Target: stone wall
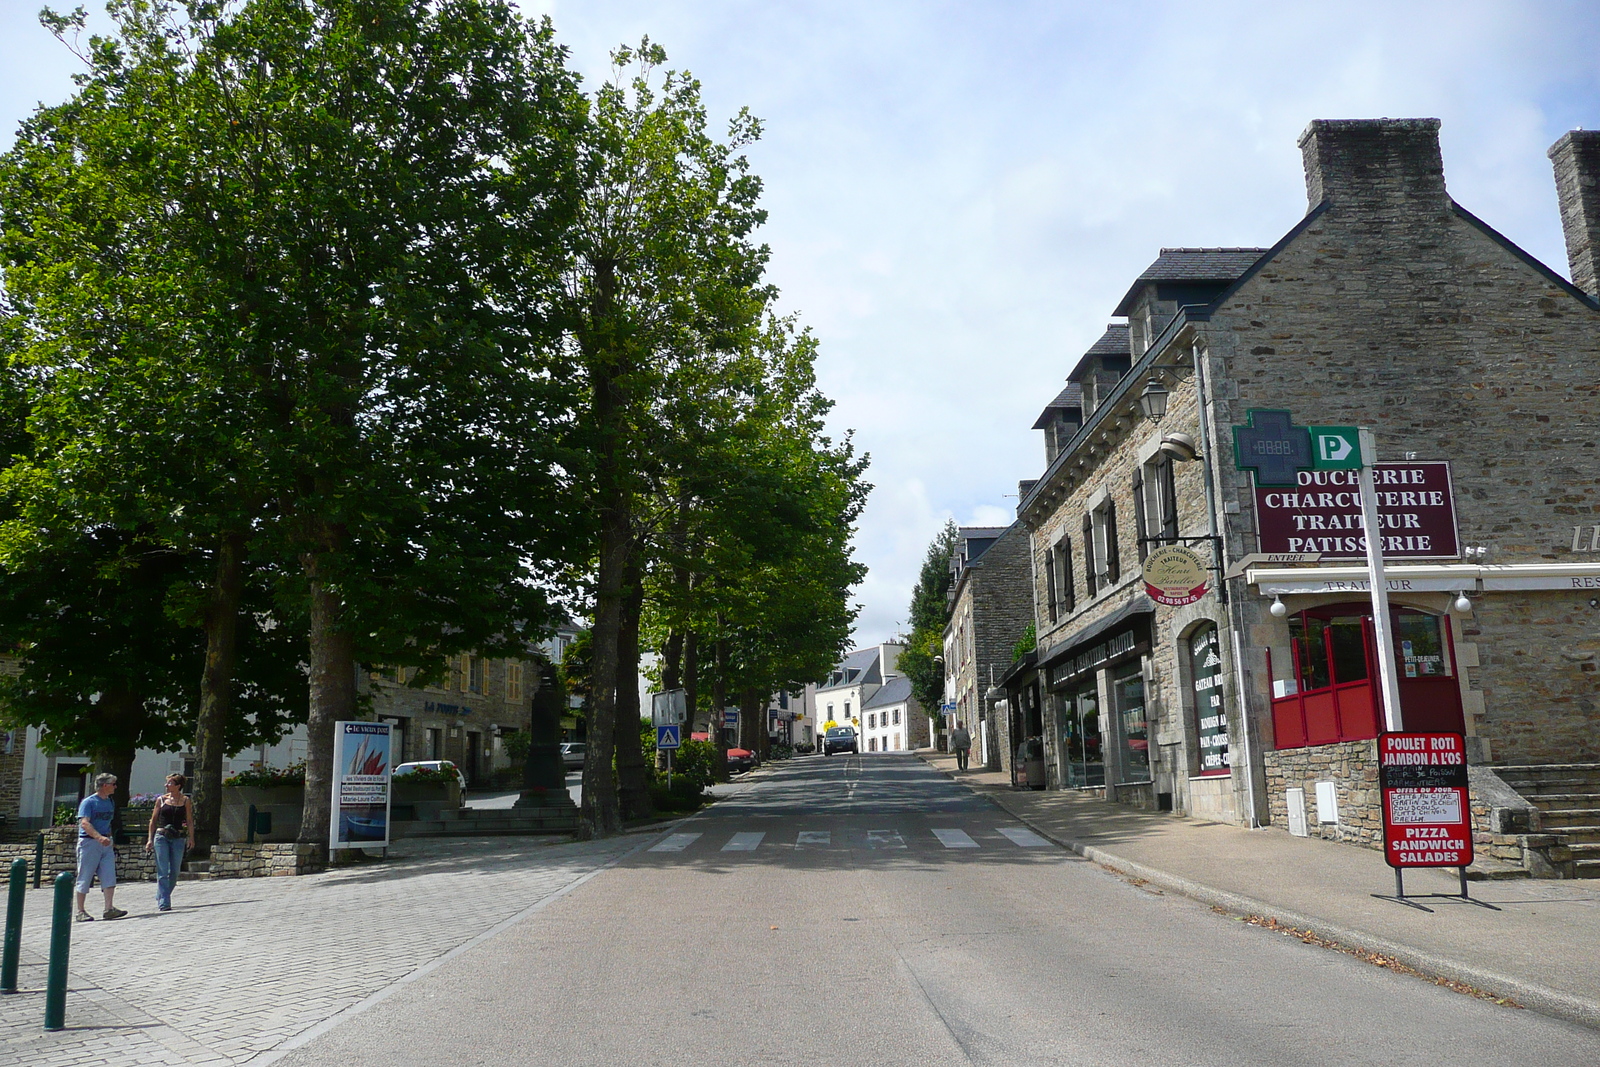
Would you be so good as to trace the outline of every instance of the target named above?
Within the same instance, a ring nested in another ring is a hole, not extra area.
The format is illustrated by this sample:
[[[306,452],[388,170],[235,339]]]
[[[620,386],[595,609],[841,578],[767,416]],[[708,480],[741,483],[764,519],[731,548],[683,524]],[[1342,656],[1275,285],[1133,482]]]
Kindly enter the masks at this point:
[[[325,869],[326,848],[318,845],[286,842],[248,844],[234,842],[218,844],[212,851],[210,872],[213,876],[226,878],[291,876],[318,872]]]
[[[968,566],[958,610],[966,610],[970,615],[974,655],[968,666],[977,705],[988,719],[991,750],[980,757],[987,766],[1011,773],[1015,749],[1022,739],[1011,737],[1009,714],[995,714],[984,700],[992,679],[997,680],[1012,666],[1012,651],[1034,619],[1032,604],[1032,572],[1028,532],[1018,524],[1007,529],[976,562]]]
[[[1339,744],[1281,750],[1265,753],[1266,786],[1272,823],[1288,827],[1287,790],[1301,787],[1305,792],[1307,830],[1310,836],[1359,844],[1381,849],[1383,840],[1376,740],[1366,740]],[[1316,803],[1316,788],[1319,781],[1334,781],[1338,822],[1319,824]]]
[[[76,872],[76,852],[77,830],[75,826],[55,826],[36,832],[45,835],[44,865],[44,882],[49,883],[61,872]],[[141,825],[130,836],[130,844],[115,846],[117,882],[155,881],[155,855],[144,850],[145,836]],[[31,837],[27,842],[0,843],[0,863],[7,868],[16,857],[26,859],[30,865],[29,874],[31,884],[35,843]]]

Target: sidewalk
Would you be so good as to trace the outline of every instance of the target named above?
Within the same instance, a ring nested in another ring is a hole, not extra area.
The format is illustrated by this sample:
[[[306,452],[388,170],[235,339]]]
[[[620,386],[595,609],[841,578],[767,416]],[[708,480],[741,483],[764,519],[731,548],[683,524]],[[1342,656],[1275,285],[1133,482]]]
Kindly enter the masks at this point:
[[[302,877],[184,881],[175,886],[173,913],[156,913],[151,882],[118,885],[115,902],[131,914],[121,921],[73,925],[65,1030],[47,1034],[42,1028],[52,890],[27,892],[18,993],[0,1000],[0,1063],[43,1067],[269,1063],[344,1016],[361,1010],[447,959],[531,913],[652,839],[655,828],[599,841],[575,842],[565,838],[404,839],[391,848],[390,859]],[[97,915],[101,904],[98,888],[89,901]]]
[[[1350,948],[1379,953],[1427,975],[1463,983],[1542,1013],[1600,1028],[1600,882],[1593,880],[1502,880],[1469,883],[1472,899],[1495,905],[1497,911],[1442,897],[1420,900],[1429,913],[1372,894],[1394,894],[1394,876],[1380,852],[1346,844],[1294,837],[1279,828],[1253,830],[1142,811],[1070,791],[1015,791],[1001,772],[956,771],[954,757],[926,751],[918,753],[926,762],[992,800],[1043,835],[1108,868],[1238,915],[1267,918]],[[1456,871],[1407,871],[1405,879],[1407,894],[1460,893]]]

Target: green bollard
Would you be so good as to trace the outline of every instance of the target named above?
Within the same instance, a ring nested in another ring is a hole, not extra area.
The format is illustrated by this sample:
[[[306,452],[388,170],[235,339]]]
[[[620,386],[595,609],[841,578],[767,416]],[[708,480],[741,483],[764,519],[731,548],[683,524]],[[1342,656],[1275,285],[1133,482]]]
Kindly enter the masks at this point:
[[[0,994],[8,994],[17,992],[22,920],[27,877],[27,863],[25,859],[18,858],[13,861],[10,871],[8,899],[5,923],[3,952],[0,956]]]
[[[41,885],[45,840],[45,836],[42,832],[37,835],[35,846],[33,884],[33,889],[39,889]]]
[[[65,1008],[71,928],[73,920],[73,873],[63,872],[55,878],[50,949],[48,964],[44,1028],[47,1032],[65,1029]]]

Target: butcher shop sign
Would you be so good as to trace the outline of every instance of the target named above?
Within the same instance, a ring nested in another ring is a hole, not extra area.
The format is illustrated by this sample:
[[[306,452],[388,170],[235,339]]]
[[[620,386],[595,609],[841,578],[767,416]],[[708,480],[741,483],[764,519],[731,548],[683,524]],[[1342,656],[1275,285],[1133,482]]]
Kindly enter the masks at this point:
[[[1296,487],[1257,487],[1255,491],[1261,553],[1320,553],[1323,559],[1364,557],[1366,551],[1357,470],[1299,470]],[[1376,463],[1373,473],[1384,558],[1458,558],[1460,554],[1449,467],[1447,462]]]

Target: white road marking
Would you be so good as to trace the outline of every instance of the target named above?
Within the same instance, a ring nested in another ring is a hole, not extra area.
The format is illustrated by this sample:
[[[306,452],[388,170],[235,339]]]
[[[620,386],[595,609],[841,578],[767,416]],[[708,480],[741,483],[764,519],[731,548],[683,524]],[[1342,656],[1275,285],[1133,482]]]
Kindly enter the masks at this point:
[[[828,848],[831,843],[831,831],[800,831],[797,837],[796,848]]]
[[[898,830],[868,830],[867,835],[867,844],[870,849],[904,849],[906,846]]]
[[[946,848],[978,848],[978,844],[964,831],[957,829],[932,829],[932,832]]]
[[[1001,827],[998,831],[1018,846],[1026,848],[1037,847],[1047,847],[1052,843],[1028,828],[1017,827]]]
[[[649,852],[680,852],[684,850],[701,836],[701,833],[677,833],[669,835],[666,839],[648,849]]]
[[[754,851],[765,836],[765,832],[737,832],[720,851]]]

